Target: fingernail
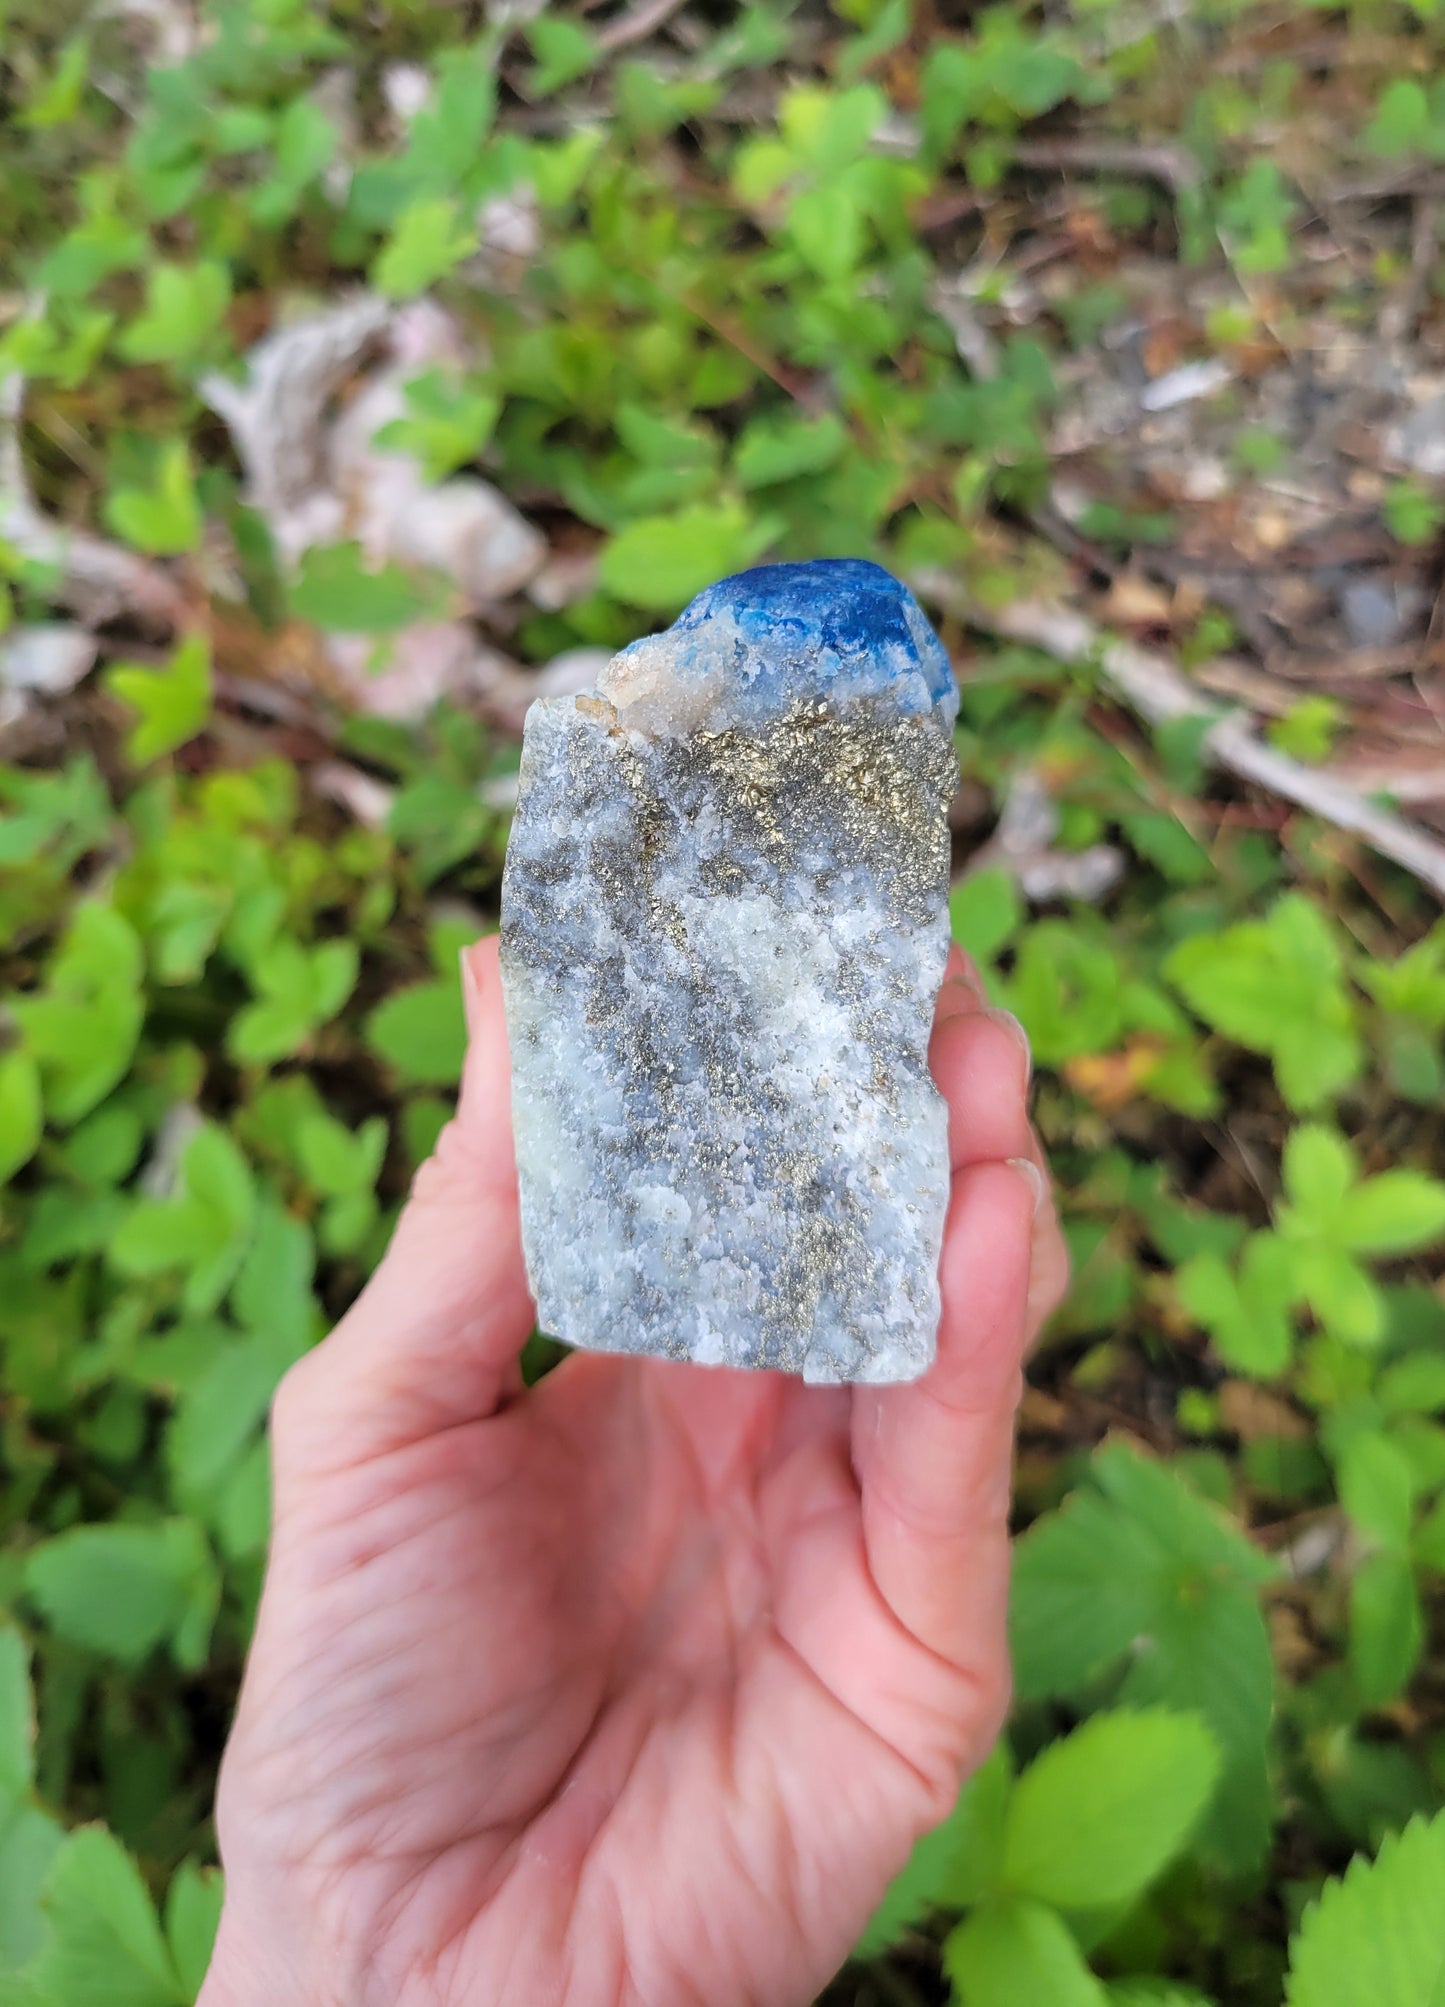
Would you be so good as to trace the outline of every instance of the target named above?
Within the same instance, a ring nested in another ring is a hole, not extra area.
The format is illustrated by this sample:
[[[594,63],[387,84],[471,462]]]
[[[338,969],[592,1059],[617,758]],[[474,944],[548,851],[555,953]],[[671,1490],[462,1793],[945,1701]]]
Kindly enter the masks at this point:
[[[1039,1215],[1048,1200],[1048,1183],[1044,1173],[1032,1159],[1017,1157],[1005,1160],[1011,1168],[1018,1172],[1029,1186],[1033,1194],[1035,1217]]]
[[[1016,1015],[1002,1007],[991,1007],[985,1010],[984,1015],[1005,1029],[1017,1042],[1024,1056],[1025,1068],[1025,1089],[1030,1084],[1032,1073],[1032,1053],[1029,1039],[1024,1027]]]
[[[482,1000],[482,991],[480,981],[472,960],[472,945],[461,949],[459,955],[460,976],[465,1018],[469,1038],[475,1037]]]

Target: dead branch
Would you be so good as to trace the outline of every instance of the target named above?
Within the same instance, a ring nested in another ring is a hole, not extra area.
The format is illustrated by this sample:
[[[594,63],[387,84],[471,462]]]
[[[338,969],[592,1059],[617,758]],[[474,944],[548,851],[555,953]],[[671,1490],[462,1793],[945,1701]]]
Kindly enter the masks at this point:
[[[1445,845],[1390,811],[1377,807],[1355,788],[1337,778],[1308,767],[1260,741],[1244,716],[1214,706],[1171,660],[1157,653],[1104,634],[1082,615],[1066,607],[1021,600],[996,612],[973,603],[950,574],[929,571],[914,581],[923,594],[968,623],[1076,665],[1096,663],[1112,690],[1152,725],[1199,715],[1215,720],[1204,741],[1204,752],[1221,768],[1357,836],[1383,856],[1400,865],[1445,902]]]
[[[683,4],[685,0],[641,0],[639,4],[607,24],[598,34],[597,45],[603,52],[611,54],[638,44],[660,29]]]
[[[1157,181],[1178,195],[1197,189],[1202,177],[1198,163],[1184,147],[1165,143],[1146,143],[1089,138],[1015,141],[1010,154],[1015,165],[1030,168],[1134,177]]]

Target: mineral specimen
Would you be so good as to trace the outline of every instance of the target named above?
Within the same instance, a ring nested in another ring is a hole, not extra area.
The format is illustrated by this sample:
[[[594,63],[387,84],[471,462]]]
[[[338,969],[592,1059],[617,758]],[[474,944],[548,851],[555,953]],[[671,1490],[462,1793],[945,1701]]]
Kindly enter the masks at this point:
[[[946,654],[910,593],[878,566],[850,560],[766,566],[726,579],[699,595],[668,631],[621,650],[589,693],[534,702],[526,719],[519,797],[503,878],[502,955],[525,1254],[542,1328],[577,1346],[800,1373],[811,1382],[892,1381],[916,1377],[932,1360],[939,1312],[937,1269],[949,1174],[945,1109],[926,1067],[930,1018],[947,951],[948,801],[957,778],[951,731],[958,697]]]

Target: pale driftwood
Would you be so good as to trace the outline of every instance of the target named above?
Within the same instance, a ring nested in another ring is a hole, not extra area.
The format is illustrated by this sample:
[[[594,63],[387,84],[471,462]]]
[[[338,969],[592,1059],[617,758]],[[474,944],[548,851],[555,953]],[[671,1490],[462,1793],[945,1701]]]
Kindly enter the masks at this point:
[[[1354,835],[1411,874],[1445,902],[1445,845],[1420,827],[1373,803],[1348,783],[1299,762],[1260,741],[1246,717],[1212,704],[1175,664],[1165,656],[1103,633],[1086,617],[1067,607],[1023,600],[996,611],[979,606],[962,591],[955,577],[930,570],[913,581],[923,595],[970,623],[1073,664],[1096,663],[1108,686],[1146,721],[1156,724],[1197,716],[1214,720],[1202,744],[1206,757],[1225,770]]]

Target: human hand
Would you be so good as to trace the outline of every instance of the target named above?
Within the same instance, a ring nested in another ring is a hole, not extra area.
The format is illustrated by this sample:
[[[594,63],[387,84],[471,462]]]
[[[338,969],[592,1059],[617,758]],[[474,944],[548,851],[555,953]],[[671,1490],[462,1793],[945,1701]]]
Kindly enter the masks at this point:
[[[1007,1519],[1012,1427],[1025,1346],[1064,1287],[1066,1260],[1026,1111],[1027,1053],[1016,1026],[986,1012],[956,953],[940,1001],[930,1060],[949,1105],[953,1183],[941,1264],[939,1362],[921,1382],[890,1388],[814,1388],[787,1377],[579,1352],[526,1392],[516,1362],[534,1320],[520,1249],[504,1023],[493,939],[463,959],[471,1038],[460,1103],[369,1287],[332,1335],[289,1374],[274,1405],[275,1528],[267,1581],[217,1802],[226,1907],[201,2007],[777,2007],[809,2001],[842,1961],[917,1836],[941,1818],[999,1730],[1006,1707]]]

